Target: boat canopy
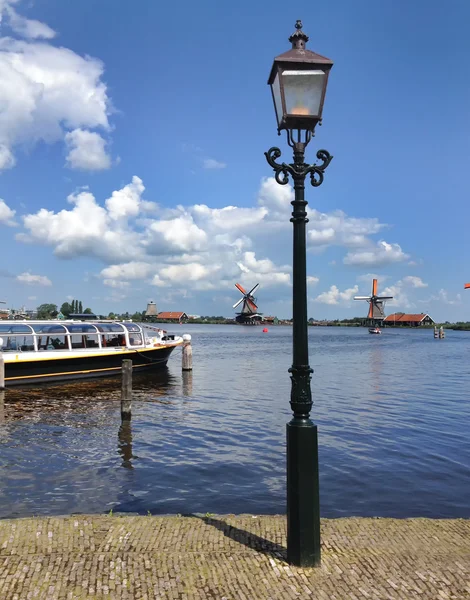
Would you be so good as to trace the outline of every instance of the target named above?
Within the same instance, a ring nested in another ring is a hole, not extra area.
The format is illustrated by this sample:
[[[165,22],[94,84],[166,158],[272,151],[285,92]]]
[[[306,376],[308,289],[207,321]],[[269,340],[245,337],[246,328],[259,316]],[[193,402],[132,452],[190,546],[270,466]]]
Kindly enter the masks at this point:
[[[53,323],[45,321],[20,323],[15,322],[0,323],[0,337],[2,334],[15,335],[32,335],[39,334],[48,335],[52,334],[61,335],[112,333],[141,332],[141,327],[134,323],[120,323],[116,322],[100,323],[67,322]]]

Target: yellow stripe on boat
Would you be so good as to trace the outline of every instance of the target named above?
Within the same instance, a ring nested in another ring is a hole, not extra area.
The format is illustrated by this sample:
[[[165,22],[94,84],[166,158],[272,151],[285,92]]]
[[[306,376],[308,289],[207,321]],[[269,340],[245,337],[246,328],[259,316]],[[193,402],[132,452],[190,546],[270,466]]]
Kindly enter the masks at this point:
[[[6,377],[5,381],[13,380],[26,379],[30,379],[62,376],[66,375],[83,374],[98,372],[111,371],[120,370],[121,366],[116,367],[93,369],[77,371],[65,372],[44,374],[40,374],[24,376]],[[146,363],[141,365],[133,365],[133,368],[148,366]]]

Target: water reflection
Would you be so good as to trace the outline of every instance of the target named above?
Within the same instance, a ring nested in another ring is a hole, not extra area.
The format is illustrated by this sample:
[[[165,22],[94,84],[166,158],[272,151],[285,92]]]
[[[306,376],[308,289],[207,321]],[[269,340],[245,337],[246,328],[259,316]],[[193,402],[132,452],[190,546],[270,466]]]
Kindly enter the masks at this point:
[[[131,420],[123,420],[119,429],[118,438],[118,451],[122,458],[122,462],[121,466],[128,469],[133,469],[132,460],[134,457],[132,449],[132,431]]]

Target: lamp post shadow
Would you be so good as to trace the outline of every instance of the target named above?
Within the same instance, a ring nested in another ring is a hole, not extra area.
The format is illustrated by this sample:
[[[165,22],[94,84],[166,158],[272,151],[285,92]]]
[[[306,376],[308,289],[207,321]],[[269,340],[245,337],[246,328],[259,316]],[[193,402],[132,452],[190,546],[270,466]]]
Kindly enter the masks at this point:
[[[269,556],[273,556],[284,561],[287,561],[287,549],[278,543],[268,540],[249,531],[231,525],[225,521],[217,518],[202,516],[194,514],[190,514],[187,516],[198,518],[206,524],[211,526],[222,532],[225,536],[246,547]]]

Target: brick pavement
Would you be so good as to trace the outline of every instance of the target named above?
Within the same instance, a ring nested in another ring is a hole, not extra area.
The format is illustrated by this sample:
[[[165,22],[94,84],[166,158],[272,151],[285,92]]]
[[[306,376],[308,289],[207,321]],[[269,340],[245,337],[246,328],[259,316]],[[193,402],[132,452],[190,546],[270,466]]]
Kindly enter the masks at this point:
[[[0,600],[54,600],[58,599],[103,600],[205,599],[215,600],[370,599],[380,600],[393,599],[470,599],[470,520],[445,520],[411,519],[407,520],[347,518],[322,521],[322,567],[318,569],[299,569],[285,563],[285,517],[245,516],[218,517],[159,517],[83,516],[60,518],[35,518],[0,521]]]

